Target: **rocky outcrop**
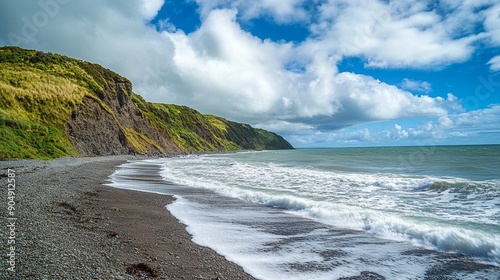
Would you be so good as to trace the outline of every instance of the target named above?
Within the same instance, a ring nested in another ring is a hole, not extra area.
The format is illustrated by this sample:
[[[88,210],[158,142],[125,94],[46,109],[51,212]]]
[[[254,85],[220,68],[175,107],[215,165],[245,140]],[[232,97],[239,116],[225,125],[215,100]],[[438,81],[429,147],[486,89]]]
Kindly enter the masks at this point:
[[[112,115],[102,108],[99,103],[90,98],[85,97],[82,104],[72,113],[71,118],[67,123],[67,132],[69,140],[80,153],[84,155],[108,155],[127,154],[135,151],[129,142],[127,141],[124,133]]]
[[[94,79],[101,81],[102,90],[96,92],[97,99],[86,96],[67,122],[66,128],[69,140],[81,154],[88,155],[146,154],[156,155],[161,154],[172,154],[182,152],[165,131],[152,125],[143,115],[132,100],[132,85],[129,81],[115,73],[94,64],[85,64],[84,68],[90,73],[97,75]]]

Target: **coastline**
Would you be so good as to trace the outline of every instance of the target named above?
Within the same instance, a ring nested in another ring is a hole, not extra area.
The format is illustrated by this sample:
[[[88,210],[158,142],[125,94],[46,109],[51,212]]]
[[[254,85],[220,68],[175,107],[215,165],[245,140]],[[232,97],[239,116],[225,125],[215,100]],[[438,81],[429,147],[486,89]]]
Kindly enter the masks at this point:
[[[0,231],[0,236],[3,259],[0,275],[2,279],[165,279],[254,279],[241,268],[210,249],[194,243],[183,225],[164,208],[175,199],[170,196],[108,187],[103,185],[118,165],[132,159],[140,159],[132,156],[114,156],[110,157],[80,158],[62,158],[49,161],[25,160],[0,162],[2,171],[3,201],[7,201],[8,169],[15,171],[15,207],[11,217],[7,210],[2,210],[0,214],[4,222],[11,218],[15,218],[15,228],[9,233],[9,229]],[[15,242],[15,272],[9,271],[8,256],[9,246],[7,242],[12,235]]]

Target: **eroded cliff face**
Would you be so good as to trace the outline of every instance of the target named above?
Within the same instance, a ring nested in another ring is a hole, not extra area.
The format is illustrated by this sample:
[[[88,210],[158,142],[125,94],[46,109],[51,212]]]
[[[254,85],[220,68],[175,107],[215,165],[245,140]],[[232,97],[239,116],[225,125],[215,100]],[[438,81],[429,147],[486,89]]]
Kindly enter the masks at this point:
[[[67,123],[67,132],[69,140],[80,153],[84,155],[108,155],[127,154],[133,152],[133,148],[128,142],[123,132],[112,115],[102,108],[99,103],[90,98],[85,97],[82,104],[72,113],[71,118]]]
[[[113,85],[106,84],[102,92],[98,94],[99,100],[85,96],[82,102],[72,114],[67,123],[66,128],[69,140],[82,155],[108,155],[131,154],[148,154],[152,155],[169,154],[177,154],[183,151],[173,142],[168,134],[163,129],[153,126],[142,114],[132,100],[132,84],[127,81],[115,81]]]

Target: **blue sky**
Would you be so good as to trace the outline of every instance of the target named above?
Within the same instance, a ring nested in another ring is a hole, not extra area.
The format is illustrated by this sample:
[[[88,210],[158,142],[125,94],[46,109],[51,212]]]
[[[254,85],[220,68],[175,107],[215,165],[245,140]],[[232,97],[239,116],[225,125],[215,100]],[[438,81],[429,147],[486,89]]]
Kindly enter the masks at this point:
[[[296,147],[315,147],[462,144],[500,144],[500,4],[496,0],[467,1],[298,0],[134,0],[123,2],[108,0],[39,0],[35,6],[32,1],[3,1],[0,5],[0,45],[13,45],[59,53],[101,64],[131,79],[137,92],[150,101],[188,105],[204,113],[214,114],[274,131],[282,135]]]

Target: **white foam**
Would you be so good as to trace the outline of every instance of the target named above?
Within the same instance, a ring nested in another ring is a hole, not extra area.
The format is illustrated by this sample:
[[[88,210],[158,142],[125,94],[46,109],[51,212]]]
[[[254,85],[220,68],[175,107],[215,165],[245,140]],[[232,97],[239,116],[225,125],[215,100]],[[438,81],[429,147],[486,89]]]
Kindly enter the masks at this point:
[[[412,189],[394,191],[396,184],[390,188],[371,185],[369,191],[359,191],[367,186],[354,174],[331,174],[325,171],[266,164],[249,164],[216,157],[188,157],[181,159],[156,160],[130,163],[123,166],[112,176],[112,186],[161,193],[174,194],[171,184],[157,183],[149,173],[152,166],[164,166],[161,174],[168,181],[211,190],[222,195],[273,207],[259,207],[231,202],[227,204],[217,196],[214,201],[192,200],[200,197],[196,193],[187,197],[176,195],[177,200],[167,208],[185,225],[196,243],[209,247],[241,266],[249,273],[259,279],[327,279],[356,276],[363,271],[375,272],[389,279],[420,279],[431,268],[439,263],[429,254],[412,254],[413,244],[450,251],[461,252],[499,264],[500,244],[497,225],[475,224],[472,230],[465,228],[468,223],[417,215],[404,215],[408,213],[417,214],[421,207],[434,207],[438,198],[452,202],[456,198],[451,189],[439,193]],[[399,209],[402,200],[392,198],[388,193],[411,197],[415,192],[424,196],[407,209]],[[463,275],[457,272],[455,276],[465,279],[493,279],[486,271]],[[293,232],[294,228],[313,220],[320,221],[309,230]],[[333,225],[337,228],[362,230],[369,233],[342,231],[336,232],[324,224]],[[411,242],[391,242],[373,237],[374,235],[395,240]],[[291,217],[295,217],[280,230],[275,228]],[[377,181],[391,180],[392,175],[383,175]],[[412,178],[417,181],[429,178]],[[333,183],[325,179],[334,179]],[[293,231],[285,233],[288,228]],[[495,211],[493,206],[489,211]]]
[[[500,263],[500,240],[498,211],[499,197],[491,197],[491,193],[483,192],[481,188],[488,188],[491,192],[493,182],[479,183],[457,178],[441,178],[406,176],[391,174],[364,174],[332,172],[301,167],[282,166],[274,164],[240,162],[226,157],[202,157],[166,161],[162,174],[167,180],[186,185],[209,189],[226,196],[274,207],[286,209],[291,213],[314,219],[337,227],[358,230],[364,230],[381,237],[397,240],[405,240],[434,249],[461,253],[482,258],[487,261]],[[477,184],[468,194],[453,188],[454,184]],[[442,182],[444,190],[435,190],[431,188],[435,182]],[[482,228],[469,230],[468,225],[473,223],[486,225]]]
[[[413,279],[424,274],[426,269],[433,264],[432,260],[426,257],[418,258],[408,255],[404,256],[400,253],[412,249],[407,245],[396,243],[381,244],[376,242],[372,244],[365,241],[356,243],[357,235],[343,236],[345,241],[336,242],[327,230],[321,229],[302,234],[290,235],[281,235],[264,232],[261,228],[250,226],[258,221],[271,221],[276,218],[276,214],[271,215],[265,212],[247,212],[243,209],[239,210],[231,209],[231,212],[226,212],[209,207],[181,198],[174,203],[168,206],[169,211],[187,226],[188,231],[194,236],[193,241],[204,246],[210,247],[228,259],[240,265],[249,273],[259,279],[315,279],[320,280],[359,275],[360,271],[371,271],[392,279]],[[326,258],[319,253],[330,250],[340,252],[338,257],[333,256],[333,261]],[[242,225],[240,221],[247,221],[248,226]],[[360,262],[361,258],[367,261]]]

